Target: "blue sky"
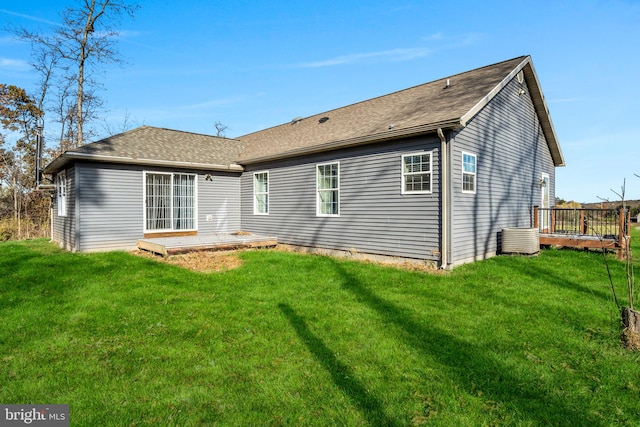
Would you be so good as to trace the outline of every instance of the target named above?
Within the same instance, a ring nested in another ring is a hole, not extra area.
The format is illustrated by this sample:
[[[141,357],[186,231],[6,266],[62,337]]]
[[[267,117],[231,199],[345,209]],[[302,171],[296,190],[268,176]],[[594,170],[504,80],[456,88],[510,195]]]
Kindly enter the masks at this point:
[[[229,126],[225,136],[234,137],[303,117],[521,55],[532,56],[567,165],[557,169],[556,196],[583,202],[598,201],[598,197],[617,199],[611,189],[618,191],[627,178],[627,199],[640,199],[640,150],[640,86],[636,81],[640,64],[640,0],[588,1],[466,1],[449,2],[398,0],[298,2],[192,0],[188,2],[141,0],[134,20],[122,20],[119,50],[128,64],[124,67],[108,67],[103,75],[106,116],[112,127],[122,126],[125,115],[133,125],[150,125],[214,135],[217,120]],[[48,32],[57,21],[64,1],[34,0],[0,3],[0,26],[14,25]],[[15,41],[8,32],[0,30],[0,82],[17,85],[31,91],[37,79],[28,64],[30,58],[29,45]]]

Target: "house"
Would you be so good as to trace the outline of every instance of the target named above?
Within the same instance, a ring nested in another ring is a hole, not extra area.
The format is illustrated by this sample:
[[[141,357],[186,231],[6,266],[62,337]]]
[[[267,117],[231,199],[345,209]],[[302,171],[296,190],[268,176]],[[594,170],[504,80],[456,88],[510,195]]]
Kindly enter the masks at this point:
[[[143,126],[136,129],[67,151],[55,159],[43,171],[53,174],[56,191],[52,215],[52,240],[71,251],[98,251],[135,248],[137,240],[145,236],[178,235],[234,231],[240,229],[240,177],[244,168],[234,162],[245,145],[242,141]]]
[[[142,236],[223,233],[241,230],[278,236],[279,242],[298,246],[422,260],[446,268],[495,255],[499,250],[499,234],[504,227],[532,227],[532,206],[548,207],[555,198],[555,168],[565,163],[531,58],[523,56],[290,122],[233,139],[212,137],[145,126],[66,152],[46,167],[45,173],[53,174],[57,189],[53,210],[53,240],[69,250],[86,251],[133,248]]]

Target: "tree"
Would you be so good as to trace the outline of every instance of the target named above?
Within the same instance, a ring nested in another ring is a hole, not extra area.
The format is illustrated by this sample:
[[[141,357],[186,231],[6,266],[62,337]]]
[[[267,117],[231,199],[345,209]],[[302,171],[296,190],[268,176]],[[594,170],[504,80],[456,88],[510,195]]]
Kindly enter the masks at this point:
[[[228,126],[224,125],[221,121],[217,121],[214,126],[215,126],[216,130],[216,136],[221,137],[225,137],[225,132],[228,128]]]
[[[40,103],[50,96],[49,89],[53,86],[57,87],[57,99],[55,109],[61,123],[60,146],[66,138],[73,138],[67,143],[72,147],[83,146],[87,124],[96,117],[96,111],[102,104],[97,92],[98,83],[95,74],[100,64],[123,62],[116,48],[116,37],[118,33],[114,28],[123,15],[133,16],[139,6],[127,4],[124,0],[77,0],[77,6],[65,9],[61,14],[62,24],[54,29],[53,33],[40,33],[21,28],[15,31],[18,37],[31,43],[32,47],[32,64],[41,76],[40,88],[41,92]],[[73,92],[73,101],[70,101],[70,85],[76,86]]]
[[[36,157],[36,142],[37,126],[43,115],[42,111],[38,108],[34,99],[29,96],[24,89],[12,85],[0,84],[0,123],[3,130],[16,140],[15,145],[6,148],[7,137],[4,133],[0,134],[0,184],[5,183],[9,191],[3,193],[3,198],[9,197],[12,201],[12,216],[17,228],[16,238],[22,238],[22,218],[34,209],[31,209],[36,206],[42,208],[44,199],[43,195],[35,193]],[[44,216],[46,221],[46,210],[39,209],[39,213],[36,217]]]
[[[0,123],[4,129],[13,132],[17,132],[19,136],[16,142],[14,149],[15,155],[21,155],[28,168],[27,172],[33,172],[33,177],[35,177],[35,142],[37,123],[39,119],[43,116],[43,112],[38,108],[34,100],[28,95],[24,89],[12,85],[8,85],[0,83]],[[3,136],[3,142],[7,139]]]

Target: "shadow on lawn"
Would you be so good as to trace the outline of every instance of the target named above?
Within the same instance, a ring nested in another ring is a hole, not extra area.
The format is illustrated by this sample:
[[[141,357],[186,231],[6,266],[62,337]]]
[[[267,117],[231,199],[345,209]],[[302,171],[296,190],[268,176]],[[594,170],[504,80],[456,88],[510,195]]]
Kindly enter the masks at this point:
[[[570,401],[562,401],[550,395],[538,386],[540,381],[533,373],[526,376],[516,376],[511,368],[495,357],[485,354],[486,350],[462,340],[435,327],[427,325],[416,319],[401,307],[389,302],[378,296],[345,269],[339,262],[335,262],[335,268],[343,277],[343,288],[354,294],[361,301],[376,312],[386,321],[404,331],[399,337],[415,349],[437,360],[442,364],[449,367],[449,375],[461,385],[463,390],[470,391],[474,389],[481,390],[487,399],[502,402],[516,409],[523,416],[539,425],[563,425],[569,423],[573,425],[602,425],[596,420],[587,418],[585,414],[574,410]]]
[[[3,296],[0,300],[0,315],[6,310],[18,308],[23,304],[37,303],[37,311],[26,307],[24,316],[41,316],[49,310],[56,316],[44,316],[45,320],[50,321],[54,324],[64,316],[73,314],[82,308],[82,295],[85,290],[94,287],[106,292],[115,298],[130,298],[135,285],[131,285],[131,274],[136,274],[147,265],[153,265],[154,262],[120,252],[93,254],[72,254],[59,249],[45,240],[38,242],[21,242],[6,248],[0,254],[0,292]],[[163,274],[171,269],[163,269],[159,275],[151,275],[143,280],[145,284],[166,285]],[[172,287],[183,284],[172,276]]]
[[[365,387],[356,379],[353,371],[346,365],[338,360],[333,351],[319,338],[310,331],[304,319],[297,314],[289,305],[282,303],[277,306],[287,319],[301,340],[316,359],[328,372],[331,376],[333,381],[355,404],[361,411],[371,425],[399,425],[386,415],[380,402],[368,393]]]
[[[542,268],[539,263],[530,263],[520,269],[521,273],[534,279],[545,278],[545,282],[567,290],[583,294],[601,299],[608,303],[611,299],[611,295],[607,287],[597,290],[593,289],[578,282],[574,276],[575,270],[569,268],[561,269]],[[593,280],[601,280],[605,287],[608,282],[604,265],[602,263],[601,255],[597,253],[597,256],[584,262],[592,262],[598,266],[594,269]],[[585,266],[586,269],[592,266]]]

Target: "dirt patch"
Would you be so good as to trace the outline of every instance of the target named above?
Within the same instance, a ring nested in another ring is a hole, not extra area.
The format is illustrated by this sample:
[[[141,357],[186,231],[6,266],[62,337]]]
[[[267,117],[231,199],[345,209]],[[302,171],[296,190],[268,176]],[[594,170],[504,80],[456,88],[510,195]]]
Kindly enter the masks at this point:
[[[631,330],[630,328],[625,328],[622,333],[622,342],[624,347],[630,350],[640,351],[640,334]]]
[[[135,255],[161,262],[185,268],[194,271],[207,273],[227,271],[240,267],[243,262],[238,256],[238,251],[225,251],[221,252],[205,251],[193,252],[184,254],[174,255],[165,258],[147,251],[137,250],[131,252]]]
[[[157,261],[179,266],[193,271],[197,271],[206,273],[226,271],[240,267],[243,262],[237,254],[243,250],[219,251],[200,251],[176,255],[172,255],[166,258],[147,251],[137,250],[132,252],[133,254]],[[417,262],[399,258],[393,259],[390,257],[383,261],[361,257],[354,257],[352,253],[351,256],[336,256],[339,258],[345,258],[364,263],[373,264],[407,270],[411,271],[426,272],[434,274],[445,274],[445,271],[436,269],[432,266]],[[274,250],[285,252],[310,254],[299,248],[286,245],[278,245]],[[319,256],[333,256],[329,254],[320,253]]]
[[[640,311],[639,311],[625,307],[621,310],[622,318],[622,324],[623,328],[622,339],[623,344],[626,348],[631,350],[640,351]]]
[[[360,253],[355,250],[347,251],[335,251],[311,248],[289,245],[278,244],[275,250],[292,253],[299,253],[311,255],[326,256],[342,259],[348,259],[367,264],[372,264],[406,270],[420,272],[425,272],[435,274],[446,274],[446,271],[435,268],[435,266],[418,260],[412,260],[396,257],[371,255]]]

